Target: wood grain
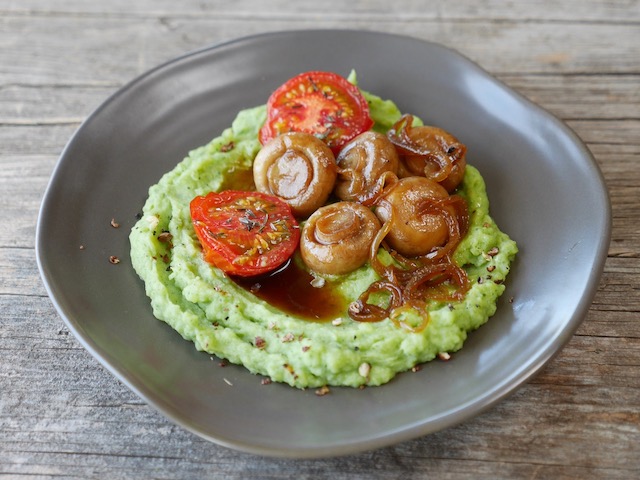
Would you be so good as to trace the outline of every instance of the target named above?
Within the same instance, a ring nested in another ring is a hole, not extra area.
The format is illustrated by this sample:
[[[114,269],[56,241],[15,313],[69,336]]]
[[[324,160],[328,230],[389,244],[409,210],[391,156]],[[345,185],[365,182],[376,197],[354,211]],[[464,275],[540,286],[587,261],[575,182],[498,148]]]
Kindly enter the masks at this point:
[[[640,477],[640,92],[640,1],[541,1],[505,2],[496,0],[418,1],[309,2],[240,0],[234,2],[187,0],[112,0],[92,3],[81,0],[6,0],[0,3],[0,402],[0,478],[267,478],[494,479],[498,478],[627,479]],[[192,49],[247,35],[279,30],[310,28],[354,28],[404,34],[445,44],[469,57],[507,84],[565,121],[586,143],[600,167],[610,192],[613,217],[612,241],[600,286],[584,323],[558,356],[538,375],[509,398],[464,424],[400,445],[348,457],[300,461],[263,458],[215,446],[174,425],[154,411],[100,366],[69,332],[57,314],[39,278],[34,251],[35,226],[40,202],[60,152],[80,123],[112,92],[149,68]]]

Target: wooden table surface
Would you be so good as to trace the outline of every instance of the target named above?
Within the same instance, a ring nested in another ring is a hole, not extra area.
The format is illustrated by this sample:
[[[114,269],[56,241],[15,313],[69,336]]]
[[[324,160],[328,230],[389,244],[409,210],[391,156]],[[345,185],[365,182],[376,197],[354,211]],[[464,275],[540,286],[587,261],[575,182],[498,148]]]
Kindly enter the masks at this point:
[[[323,1],[315,2],[240,0],[235,1],[169,0],[0,0],[0,295],[0,477],[15,478],[289,478],[487,478],[640,478],[640,0],[603,1],[587,0],[501,2],[497,0],[431,1]],[[111,93],[149,68],[192,49],[259,32],[318,27],[350,28],[399,33],[442,43],[463,53],[513,88],[561,118],[585,141],[603,171],[613,205],[613,234],[604,273],[588,317],[561,353],[533,380],[487,412],[459,426],[381,450],[340,458],[301,461],[265,458],[218,447],[176,426],[143,402],[100,365],[70,333],[54,309],[40,279],[34,252],[35,226],[41,199],[61,150],[81,121]]]

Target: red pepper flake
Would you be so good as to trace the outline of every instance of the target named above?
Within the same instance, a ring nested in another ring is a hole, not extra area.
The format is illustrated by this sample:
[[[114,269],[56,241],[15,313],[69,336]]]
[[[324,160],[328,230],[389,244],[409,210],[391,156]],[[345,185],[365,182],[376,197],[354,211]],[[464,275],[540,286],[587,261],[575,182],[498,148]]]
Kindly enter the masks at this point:
[[[231,151],[234,147],[235,145],[233,141],[230,142],[220,147],[220,151],[224,153]]]
[[[330,391],[329,387],[325,385],[315,391],[315,394],[318,396],[322,396],[326,395],[330,393]]]
[[[302,351],[305,352],[309,351],[311,347],[309,345],[305,345],[302,347]]]
[[[173,235],[169,232],[161,232],[157,237],[158,241],[162,243],[169,244],[167,245],[172,246],[172,242]]]
[[[285,343],[292,342],[295,338],[294,334],[290,332],[289,332],[282,338],[282,342]]]
[[[272,380],[269,378],[263,378],[261,381],[261,385],[268,385],[272,383]]]
[[[498,254],[499,253],[499,249],[496,247],[494,247],[488,251],[487,254],[488,255],[491,257],[492,257]]]
[[[264,349],[266,346],[266,342],[262,337],[256,336],[254,340],[254,346],[259,349]]]
[[[116,256],[113,256],[113,255],[109,257],[109,262],[112,264],[118,264],[120,263],[120,259]]]
[[[284,363],[283,366],[294,378],[295,379],[299,377],[296,375],[294,370],[292,366],[288,364]]]

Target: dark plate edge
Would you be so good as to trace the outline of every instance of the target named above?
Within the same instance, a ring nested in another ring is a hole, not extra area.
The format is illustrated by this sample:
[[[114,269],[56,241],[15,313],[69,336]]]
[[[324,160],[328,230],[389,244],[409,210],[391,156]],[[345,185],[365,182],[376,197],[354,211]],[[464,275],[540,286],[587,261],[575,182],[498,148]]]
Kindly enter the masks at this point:
[[[112,93],[93,111],[81,123],[60,154],[42,198],[36,225],[35,246],[37,266],[46,291],[56,310],[70,330],[82,345],[104,367],[143,400],[175,423],[204,439],[225,447],[265,456],[288,458],[317,458],[348,455],[374,449],[409,440],[459,424],[487,410],[512,393],[539,373],[545,365],[555,357],[572,337],[585,318],[595,295],[603,272],[611,237],[612,214],[610,201],[604,177],[593,155],[574,131],[558,118],[493,76],[472,60],[455,50],[437,43],[409,36],[369,30],[345,29],[326,29],[272,31],[250,35],[206,46],[190,51],[164,62],[129,81]],[[600,195],[605,212],[604,223],[606,228],[602,235],[595,255],[594,267],[581,302],[555,342],[551,342],[534,363],[523,372],[506,379],[479,402],[474,400],[472,411],[467,405],[445,414],[427,424],[423,423],[354,444],[335,444],[329,447],[294,449],[276,449],[252,445],[212,436],[183,420],[159,402],[151,400],[125,373],[121,372],[108,361],[108,352],[103,352],[88,338],[83,335],[79,323],[68,316],[56,299],[50,281],[50,275],[45,266],[43,247],[45,239],[41,229],[46,213],[47,203],[56,182],[57,174],[68,150],[83,130],[85,125],[94,119],[112,101],[147,78],[168,67],[203,53],[242,43],[273,36],[311,34],[315,32],[328,33],[365,34],[416,41],[444,50],[464,61],[468,66],[506,92],[520,103],[524,103],[529,109],[533,108],[553,122],[558,129],[562,130],[590,162],[590,169],[601,185]]]

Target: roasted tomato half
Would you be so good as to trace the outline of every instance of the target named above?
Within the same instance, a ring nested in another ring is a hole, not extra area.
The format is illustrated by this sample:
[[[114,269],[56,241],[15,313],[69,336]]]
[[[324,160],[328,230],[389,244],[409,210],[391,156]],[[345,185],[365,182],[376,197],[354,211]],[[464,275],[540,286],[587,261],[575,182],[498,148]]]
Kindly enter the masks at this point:
[[[357,87],[335,73],[318,71],[311,71],[293,77],[273,92],[267,103],[267,119],[259,134],[259,140],[263,145],[276,136],[292,131],[309,133],[325,141],[336,155],[344,145],[359,134],[371,128],[373,122],[370,116],[367,102]]]
[[[277,197],[258,192],[234,191],[230,190],[217,193],[213,192],[206,195],[195,197],[190,204],[192,223],[202,246],[205,260],[229,274],[246,277],[266,273],[277,268],[289,259],[299,244],[300,232],[299,226],[288,205]]]

